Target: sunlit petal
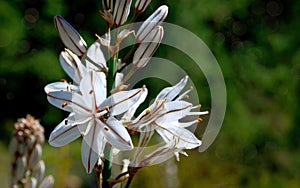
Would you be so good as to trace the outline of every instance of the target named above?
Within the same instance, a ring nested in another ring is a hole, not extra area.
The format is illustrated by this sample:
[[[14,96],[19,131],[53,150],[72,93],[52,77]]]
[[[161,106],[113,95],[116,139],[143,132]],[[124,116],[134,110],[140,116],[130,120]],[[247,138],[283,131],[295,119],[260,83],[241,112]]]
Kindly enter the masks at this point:
[[[62,121],[52,132],[50,135],[49,140],[50,145],[57,147],[63,146],[73,141],[79,137],[80,137],[80,129],[79,129],[77,124],[73,121],[74,117],[70,116]],[[83,129],[84,125],[80,128]]]
[[[107,67],[105,58],[100,47],[100,43],[97,41],[96,41],[88,48],[86,58],[85,56],[86,67],[90,69],[97,70],[95,71],[101,70],[105,70],[106,72],[108,68]]]
[[[53,82],[55,83],[51,83],[47,85],[46,85],[44,89],[46,93],[54,92],[57,91],[61,91],[78,92],[79,90],[79,88],[77,86],[70,84],[66,82]]]
[[[90,143],[88,143],[84,140],[82,141],[81,152],[81,156],[83,165],[85,168],[87,172],[87,173],[91,173],[100,156],[99,154],[90,147]]]
[[[156,122],[161,123],[173,121],[176,121],[186,116],[189,112],[192,105],[191,103],[184,101],[173,101],[164,104],[164,111],[156,121]]]
[[[126,129],[121,122],[116,119],[112,117],[110,117],[106,122],[104,121],[99,122],[100,125],[101,123],[103,133],[105,137],[110,144],[116,148],[120,150],[129,150],[133,149],[133,146],[130,135],[129,134]]]
[[[171,87],[168,87],[164,89],[157,95],[156,100],[162,100],[167,99],[165,100],[170,101],[174,99],[182,90],[185,86],[188,80],[188,76],[185,76],[184,78],[180,80],[180,82],[175,85]]]
[[[78,58],[79,57],[70,51],[71,50],[65,49],[65,51],[62,51],[59,58],[61,66],[68,75],[75,83],[79,83],[82,77],[82,73],[83,75],[85,71],[85,67],[82,64],[80,59]]]
[[[112,95],[103,102],[100,106],[100,108],[105,108],[106,106],[109,107],[110,114],[113,115],[117,115],[122,113],[126,111],[127,110],[138,101],[143,92],[145,92],[145,89],[143,88],[139,89],[136,89],[128,91],[121,91],[116,93]]]
[[[170,122],[170,126],[166,127],[162,127],[158,125],[156,125],[160,127],[156,129],[157,131],[161,136],[166,143],[172,143],[173,139],[176,145],[175,146],[175,147],[181,149],[192,149],[200,146],[201,145],[201,141],[190,131],[184,128],[175,126],[173,126]]]
[[[72,103],[72,92],[64,91],[57,91],[55,92],[51,92],[47,94],[47,98],[50,104],[54,105],[54,106],[63,110],[71,112],[72,110],[72,108],[70,104]]]

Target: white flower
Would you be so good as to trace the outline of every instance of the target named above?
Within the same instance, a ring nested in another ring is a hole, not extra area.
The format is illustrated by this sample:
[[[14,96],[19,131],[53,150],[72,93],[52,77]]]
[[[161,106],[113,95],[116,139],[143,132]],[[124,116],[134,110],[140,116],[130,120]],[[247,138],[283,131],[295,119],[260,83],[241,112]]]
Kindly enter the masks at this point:
[[[46,86],[45,90],[50,91],[47,94],[48,101],[53,105],[70,113],[70,115],[57,126],[51,134],[49,139],[49,143],[54,146],[59,147],[68,144],[82,135],[83,136],[82,147],[82,152],[81,150],[83,164],[89,174],[101,155],[102,157],[104,147],[107,142],[119,150],[131,150],[133,147],[130,136],[126,129],[121,122],[114,117],[127,111],[140,97],[143,93],[145,89],[136,89],[128,91],[121,91],[106,98],[106,85],[105,74],[102,72],[97,72],[90,70],[84,73],[79,86],[79,90],[63,90],[65,85],[57,82],[57,87],[54,87],[55,83],[49,86]],[[58,91],[52,88],[63,88]]]
[[[141,130],[148,126],[155,130],[163,139],[167,144],[175,143],[174,147],[180,150],[187,149],[192,149],[200,146],[201,142],[191,131],[186,128],[194,124],[200,122],[198,118],[188,122],[180,122],[179,120],[187,116],[196,116],[203,115],[208,113],[207,111],[203,112],[195,112],[190,110],[192,110],[200,107],[198,106],[193,106],[191,103],[181,100],[188,91],[184,93],[175,99],[179,94],[185,85],[188,79],[187,75],[179,83],[172,87],[168,87],[162,90],[158,95],[154,102],[150,107],[146,109],[134,120],[128,126],[129,129],[137,130]]]

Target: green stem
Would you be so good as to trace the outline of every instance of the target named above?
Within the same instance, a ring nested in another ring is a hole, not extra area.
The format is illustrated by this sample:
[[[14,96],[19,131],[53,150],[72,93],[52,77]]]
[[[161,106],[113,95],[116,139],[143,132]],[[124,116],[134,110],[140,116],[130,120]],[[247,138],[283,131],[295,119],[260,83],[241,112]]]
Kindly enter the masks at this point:
[[[110,187],[110,183],[109,181],[111,177],[112,163],[111,164],[112,156],[112,151],[111,146],[107,145],[106,144],[104,151],[105,158],[106,158],[104,162],[104,167],[102,175],[103,180],[102,184],[102,188],[110,188],[111,186]]]
[[[111,49],[112,56],[108,62],[108,66],[107,85],[107,96],[110,96],[114,85],[118,62],[118,46],[112,46]],[[102,174],[102,188],[109,188],[111,187],[110,183],[112,166],[112,150],[111,146],[107,144],[105,147],[104,152],[105,159],[104,164],[104,166]]]
[[[113,55],[113,56],[108,63],[108,69],[107,86],[107,91],[108,97],[111,93],[112,88],[113,89],[115,78],[116,73],[117,69],[118,61],[118,52],[114,54]]]

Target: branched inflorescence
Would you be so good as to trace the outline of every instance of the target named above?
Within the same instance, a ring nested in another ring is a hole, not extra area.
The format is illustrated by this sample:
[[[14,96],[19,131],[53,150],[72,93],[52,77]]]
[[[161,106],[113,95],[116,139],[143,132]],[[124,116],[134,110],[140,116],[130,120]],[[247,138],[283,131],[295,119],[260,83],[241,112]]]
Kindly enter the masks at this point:
[[[174,154],[179,160],[179,154],[185,154],[184,150],[199,147],[202,142],[187,128],[202,121],[199,115],[203,115],[209,112],[199,112],[200,105],[194,105],[189,102],[185,101],[185,97],[192,89],[182,92],[190,77],[184,76],[176,85],[163,89],[157,96],[153,103],[135,118],[134,115],[137,109],[144,101],[148,92],[146,86],[128,91],[128,79],[140,69],[146,66],[162,40],[164,33],[162,24],[168,13],[168,7],[164,5],[160,7],[142,23],[137,30],[133,30],[129,24],[124,27],[130,10],[131,0],[102,0],[103,9],[101,15],[107,23],[106,34],[102,37],[95,35],[99,38],[89,47],[81,36],[65,19],[58,15],[54,19],[56,28],[66,48],[60,54],[59,59],[62,67],[74,83],[63,81],[48,84],[45,88],[48,100],[51,104],[70,113],[52,132],[49,139],[50,144],[57,147],[65,145],[80,137],[83,137],[81,152],[83,165],[88,173],[94,170],[105,179],[98,178],[99,184],[103,181],[102,185],[110,187],[127,179],[129,183],[137,170],[145,166],[157,163]],[[105,174],[110,169],[108,161],[113,160],[116,154],[125,151],[134,153],[126,161],[126,167],[121,174],[114,176]],[[119,56],[120,43],[129,36],[133,36],[135,41],[134,47],[123,57]],[[136,0],[133,17],[130,24],[149,6],[150,0]],[[146,151],[145,149],[155,133],[162,138],[162,144],[154,150]],[[131,135],[139,133],[139,144],[134,148]],[[125,75],[119,71],[131,64],[131,70]],[[189,121],[180,121],[187,116],[191,117]],[[111,32],[116,27],[116,33]]]

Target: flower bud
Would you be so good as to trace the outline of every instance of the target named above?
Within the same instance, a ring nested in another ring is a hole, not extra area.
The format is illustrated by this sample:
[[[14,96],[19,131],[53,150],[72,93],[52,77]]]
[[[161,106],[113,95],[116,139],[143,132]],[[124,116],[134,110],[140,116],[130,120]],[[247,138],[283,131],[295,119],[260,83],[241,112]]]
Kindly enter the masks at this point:
[[[36,179],[33,177],[28,177],[26,181],[26,184],[25,188],[37,188],[37,183],[38,183]]]
[[[143,41],[156,26],[161,24],[164,20],[166,17],[168,13],[168,8],[166,5],[162,5],[147,19],[144,22],[139,29],[136,34],[136,42],[139,43]]]
[[[41,145],[37,144],[36,145],[31,154],[29,160],[29,169],[33,169],[34,167],[39,161],[42,154],[42,150]]]
[[[41,182],[44,176],[45,170],[45,164],[43,160],[40,160],[35,166],[33,170],[33,177],[36,178],[37,181],[40,182]]]
[[[73,53],[69,50],[67,49],[61,53],[59,57],[60,63],[61,65],[64,70],[72,80],[76,83],[80,83],[81,77],[82,79],[83,66],[79,58]]]
[[[77,55],[80,56],[81,56],[86,52],[87,46],[86,42],[84,40],[76,30],[62,17],[58,15],[54,17],[54,20],[56,28],[64,45]]]
[[[115,4],[114,11],[113,15],[115,24],[118,26],[123,25],[126,21],[130,11],[130,8],[132,0],[116,0]]]
[[[135,4],[135,11],[136,13],[140,13],[144,12],[148,5],[150,4],[151,0],[137,0]]]
[[[102,4],[103,8],[105,11],[110,11],[108,10],[112,11],[113,7],[113,0],[102,0]]]
[[[52,175],[48,175],[50,176],[45,177],[41,184],[40,184],[39,188],[49,188],[53,187],[54,183],[54,179]]]
[[[26,158],[24,155],[23,157],[19,157],[16,162],[15,177],[12,178],[14,179],[18,180],[17,181],[22,179],[25,173],[26,167]],[[14,182],[13,180],[12,182]]]
[[[164,32],[163,33],[163,28],[160,26],[159,26],[155,28],[150,32],[139,46],[135,52],[133,59],[133,65],[138,68],[140,68],[146,66],[149,61],[154,53],[158,47],[162,39]]]

